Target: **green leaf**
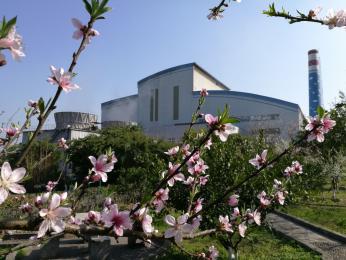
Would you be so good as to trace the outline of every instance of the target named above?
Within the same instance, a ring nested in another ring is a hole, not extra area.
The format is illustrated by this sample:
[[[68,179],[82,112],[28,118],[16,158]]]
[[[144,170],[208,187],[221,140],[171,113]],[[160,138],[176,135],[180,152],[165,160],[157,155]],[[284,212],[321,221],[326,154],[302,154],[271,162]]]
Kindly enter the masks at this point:
[[[38,100],[38,107],[41,115],[44,113],[45,109],[45,103],[42,97]]]
[[[317,113],[319,117],[319,118],[323,118],[325,113],[325,110],[320,106],[319,105],[317,109]]]
[[[231,118],[227,118],[223,120],[223,123],[226,123],[224,124],[229,123],[238,123],[241,121],[235,118],[229,117]]]
[[[83,2],[87,11],[91,16],[92,13],[92,8],[90,4],[87,0],[83,0]]]

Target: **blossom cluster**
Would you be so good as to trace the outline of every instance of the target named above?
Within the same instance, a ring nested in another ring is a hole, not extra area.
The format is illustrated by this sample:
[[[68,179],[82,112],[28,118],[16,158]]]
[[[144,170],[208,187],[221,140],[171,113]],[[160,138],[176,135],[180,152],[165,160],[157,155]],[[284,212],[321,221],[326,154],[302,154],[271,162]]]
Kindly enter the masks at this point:
[[[335,120],[330,119],[330,115],[325,115],[321,116],[317,115],[314,117],[309,117],[308,119],[308,123],[305,128],[306,130],[311,132],[309,135],[307,140],[310,141],[316,140],[319,142],[323,142],[325,138],[324,139],[324,134],[328,133],[336,124]]]
[[[14,60],[19,60],[23,57],[25,57],[25,54],[23,48],[23,44],[22,37],[16,32],[16,28],[17,27],[13,26],[6,37],[0,39],[0,50],[3,49],[9,49]],[[4,65],[6,64],[6,60],[4,55],[0,52],[0,66]]]

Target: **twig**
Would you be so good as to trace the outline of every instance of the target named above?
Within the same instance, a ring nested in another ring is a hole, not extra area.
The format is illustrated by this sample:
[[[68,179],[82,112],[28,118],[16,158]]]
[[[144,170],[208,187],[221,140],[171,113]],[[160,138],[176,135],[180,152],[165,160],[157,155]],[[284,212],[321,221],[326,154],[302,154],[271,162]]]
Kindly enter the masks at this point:
[[[59,84],[59,86],[56,92],[54,97],[48,108],[39,118],[39,123],[37,127],[29,141],[26,145],[21,155],[17,161],[16,164],[18,166],[20,165],[29,151],[33,144],[33,142],[41,130],[45,122],[50,114],[56,107],[56,103],[63,89]],[[91,17],[88,23],[88,25],[85,33],[78,49],[76,53],[75,51],[72,56],[72,61],[68,70],[68,72],[72,73],[74,68],[76,65],[79,57],[81,53],[85,48],[86,43],[87,39],[95,21],[96,20],[92,17]]]

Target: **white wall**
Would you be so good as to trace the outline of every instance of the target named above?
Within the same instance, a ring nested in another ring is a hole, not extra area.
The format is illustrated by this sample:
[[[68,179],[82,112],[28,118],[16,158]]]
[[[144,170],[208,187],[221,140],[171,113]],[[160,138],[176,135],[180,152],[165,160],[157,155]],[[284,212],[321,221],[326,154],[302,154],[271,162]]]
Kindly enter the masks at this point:
[[[195,66],[194,65],[193,82],[193,90],[195,91],[199,91],[204,88],[208,90],[225,90],[225,88],[219,84],[218,83],[216,80],[208,76]]]
[[[138,87],[138,122],[143,128],[146,133],[152,136],[165,137],[181,136],[181,127],[172,128],[171,125],[184,123],[191,119],[192,109],[191,103],[192,99],[193,71],[192,67],[177,70],[146,80],[143,82],[139,82]],[[159,92],[158,107],[158,121],[150,121],[150,101],[151,91],[157,88]],[[175,86],[179,86],[179,120],[173,120],[173,89]]]

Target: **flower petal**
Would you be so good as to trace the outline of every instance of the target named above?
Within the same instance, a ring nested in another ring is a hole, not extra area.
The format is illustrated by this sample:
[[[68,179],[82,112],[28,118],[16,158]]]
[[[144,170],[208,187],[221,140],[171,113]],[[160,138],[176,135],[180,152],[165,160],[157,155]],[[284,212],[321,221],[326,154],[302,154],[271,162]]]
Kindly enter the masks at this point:
[[[57,209],[55,208],[59,207],[61,199],[59,195],[56,193],[54,193],[51,199],[50,206],[49,204],[49,209],[52,210]]]
[[[1,204],[7,199],[8,195],[8,191],[5,189],[1,187],[0,188],[0,204]]]
[[[72,208],[62,207],[58,207],[60,208],[56,208],[54,211],[55,216],[60,217],[58,218],[63,218],[68,216],[70,215],[72,210],[70,209]]]
[[[176,222],[175,218],[173,216],[169,215],[168,214],[165,218],[165,222],[169,225],[171,226],[175,226]]]
[[[10,177],[12,173],[12,170],[10,164],[8,162],[4,162],[1,168],[1,176],[2,180],[8,180]]]
[[[170,228],[166,230],[164,236],[166,238],[168,238],[175,237],[175,236],[177,232],[177,230],[173,228]]]
[[[49,226],[49,220],[44,220],[41,224],[39,228],[38,235],[37,233],[37,238],[40,238],[44,236],[48,230]]]
[[[8,189],[12,192],[18,194],[22,194],[26,193],[26,190],[23,186],[16,183],[11,183],[8,185]]]
[[[63,230],[65,229],[65,223],[60,219],[53,219],[55,220],[51,220],[51,227],[56,233],[60,233],[64,231]]]
[[[12,182],[17,182],[23,179],[24,176],[26,172],[26,169],[22,167],[22,168],[15,169],[12,173],[13,174],[9,177],[9,181]]]

